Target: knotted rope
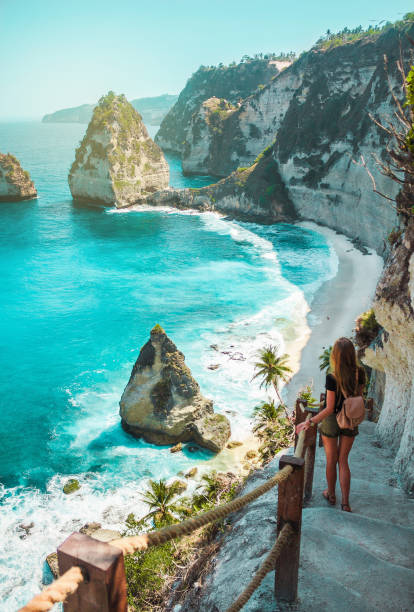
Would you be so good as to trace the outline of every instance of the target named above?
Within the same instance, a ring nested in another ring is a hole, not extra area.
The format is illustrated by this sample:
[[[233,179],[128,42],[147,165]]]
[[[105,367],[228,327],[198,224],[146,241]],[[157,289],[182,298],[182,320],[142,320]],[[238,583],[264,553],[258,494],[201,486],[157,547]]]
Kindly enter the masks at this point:
[[[293,470],[293,466],[287,465],[274,476],[261,485],[245,495],[237,498],[223,505],[206,512],[194,518],[189,519],[181,523],[169,526],[157,531],[150,532],[142,535],[126,537],[116,540],[111,541],[111,545],[121,549],[124,554],[130,554],[138,550],[144,550],[151,546],[162,544],[175,538],[187,535],[211,522],[221,519],[234,512],[239,510],[265,493],[281,482],[287,479]]]
[[[64,602],[68,595],[74,593],[84,578],[79,567],[74,566],[67,571],[60,577],[47,587],[39,594],[32,598],[33,599],[17,612],[41,612],[50,610],[56,603]]]
[[[293,533],[292,527],[287,522],[280,532],[275,543],[270,552],[246,588],[232,605],[228,608],[226,612],[239,612],[251,597],[254,592],[259,586],[266,575],[275,569],[275,565],[277,560]]]
[[[133,553],[138,550],[145,550],[150,547],[164,543],[181,536],[189,534],[210,523],[223,518],[232,513],[238,511],[270,490],[279,483],[287,479],[294,469],[291,465],[287,465],[276,474],[264,483],[250,492],[227,503],[204,513],[199,516],[159,530],[136,536],[124,537],[110,542],[110,546],[114,546],[122,551],[124,555]],[[41,612],[50,610],[55,603],[63,602],[69,594],[75,592],[83,577],[79,567],[72,567],[27,604],[18,612]],[[282,549],[291,534],[290,527],[285,525],[278,537],[274,546],[263,564],[247,588],[233,605],[234,607],[250,592],[245,601],[238,608],[229,608],[229,612],[235,612],[241,608],[261,582],[266,574],[273,569],[274,564]],[[301,457],[304,449],[305,431],[301,431],[295,452],[295,457]]]

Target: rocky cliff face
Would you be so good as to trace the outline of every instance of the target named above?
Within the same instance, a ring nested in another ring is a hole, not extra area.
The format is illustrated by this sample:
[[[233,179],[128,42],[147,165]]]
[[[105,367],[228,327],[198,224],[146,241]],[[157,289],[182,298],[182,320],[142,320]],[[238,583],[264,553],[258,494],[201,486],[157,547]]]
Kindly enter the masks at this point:
[[[4,154],[0,153],[0,201],[16,201],[37,198],[37,192],[28,172],[23,170],[17,158],[11,154]]]
[[[140,116],[123,96],[116,96],[111,91],[107,96],[103,97],[95,108],[84,138],[76,152],[76,157],[69,174],[69,184],[73,198],[89,200],[122,207],[133,203],[141,196],[167,187],[169,180],[169,167],[160,149],[149,136]]]
[[[202,446],[214,452],[219,452],[225,445],[230,435],[230,424],[225,416],[213,413],[213,401],[203,398],[198,385],[184,361],[184,356],[167,336],[160,326],[156,326],[151,332],[150,340],[142,348],[120,402],[120,413],[124,429],[135,436],[142,437],[149,442],[162,445],[192,440]]]
[[[404,485],[409,491],[414,492],[414,219],[411,219],[401,237],[395,245],[379,282],[373,307],[377,321],[383,328],[376,340],[365,350],[363,361],[374,369],[374,383],[379,378],[383,378],[383,383],[375,398],[382,406],[377,427],[377,433],[381,441],[395,451],[396,455],[394,466]]]
[[[180,94],[179,99],[164,119],[154,141],[164,149],[173,151],[180,154],[185,151],[187,131],[194,112],[198,112],[203,102],[214,97],[226,100],[232,104],[237,103],[251,94],[260,86],[262,87],[278,74],[281,67],[277,62],[257,59],[228,66],[208,67],[202,66],[193,74]]]
[[[385,147],[385,140],[372,121],[369,114],[377,118],[393,114],[394,109],[384,65],[384,54],[388,59],[388,71],[391,87],[400,92],[400,78],[396,64],[401,52],[406,66],[410,58],[409,36],[414,37],[413,23],[387,29],[382,34],[370,36],[332,48],[311,50],[244,101],[234,112],[221,113],[219,129],[212,130],[208,125],[209,115],[198,112],[191,123],[192,132],[185,137],[190,146],[184,152],[185,168],[196,167],[198,172],[224,176],[240,167],[250,166],[265,147],[271,146],[277,174],[286,186],[285,191],[299,218],[312,220],[338,230],[381,252],[384,248],[384,239],[396,223],[395,211],[373,193],[370,179],[364,168],[357,164],[363,156],[373,173],[378,189],[392,196],[397,195],[394,183],[380,174],[371,158],[372,151],[381,157]],[[253,193],[249,205],[252,210],[259,204]],[[204,144],[198,144],[199,135],[204,137]],[[273,185],[270,176],[269,189]]]

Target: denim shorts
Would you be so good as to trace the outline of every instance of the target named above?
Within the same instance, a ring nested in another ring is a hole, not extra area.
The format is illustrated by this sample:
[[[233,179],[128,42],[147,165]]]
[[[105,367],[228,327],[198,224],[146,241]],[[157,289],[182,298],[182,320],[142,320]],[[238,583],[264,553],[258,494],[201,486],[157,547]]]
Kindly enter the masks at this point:
[[[335,438],[341,435],[349,437],[354,437],[359,434],[358,427],[351,429],[341,429],[338,424],[336,418],[336,414],[332,413],[322,420],[319,426],[319,430],[321,434],[327,437],[331,438]]]

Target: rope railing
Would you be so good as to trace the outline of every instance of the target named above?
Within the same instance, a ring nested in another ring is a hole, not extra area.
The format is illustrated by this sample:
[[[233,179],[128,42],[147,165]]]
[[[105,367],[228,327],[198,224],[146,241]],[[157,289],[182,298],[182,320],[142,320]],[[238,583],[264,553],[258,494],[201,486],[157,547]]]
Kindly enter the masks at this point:
[[[42,612],[50,610],[56,603],[64,602],[68,596],[76,591],[79,585],[84,579],[81,568],[76,566],[73,566],[55,581],[44,589],[41,593],[32,598],[33,599],[18,611],[21,612]]]
[[[275,487],[279,485],[278,520],[278,536],[268,555],[247,587],[226,612],[236,612],[242,608],[260,584],[267,573],[275,569],[278,562],[280,578],[275,589],[292,602],[296,597],[297,585],[297,571],[299,559],[301,515],[304,485],[305,460],[316,440],[316,428],[309,428],[297,435],[294,456],[285,455],[280,459],[278,472],[264,483],[246,494],[193,518],[145,534],[120,538],[107,543],[99,542],[79,533],[72,534],[58,549],[59,568],[63,575],[31,600],[20,612],[42,612],[50,609],[55,603],[64,602],[68,597],[71,602],[64,605],[65,612],[86,611],[107,609],[111,612],[126,612],[127,606],[125,573],[122,556],[157,545],[191,533],[234,512],[238,511]],[[101,597],[102,603],[95,601],[93,606],[88,606],[91,601],[87,593],[88,585],[84,583],[81,567],[87,572],[89,582],[104,581],[106,586],[104,590],[94,589],[95,597]],[[296,423],[311,418],[315,408],[307,410],[306,401],[301,400],[296,403]],[[294,565],[297,569],[292,583],[291,569],[286,573],[280,565],[280,556],[283,549],[289,565]],[[70,595],[75,593],[79,587],[76,604]],[[313,478],[313,466],[305,471]],[[94,554],[90,554],[91,547],[95,547]],[[104,561],[99,565],[98,558]]]
[[[239,612],[249,600],[255,591],[260,585],[266,575],[275,569],[275,564],[284,548],[288,543],[293,534],[293,529],[287,522],[280,532],[269,554],[261,565],[251,581],[246,588],[232,605],[228,608],[226,612]]]

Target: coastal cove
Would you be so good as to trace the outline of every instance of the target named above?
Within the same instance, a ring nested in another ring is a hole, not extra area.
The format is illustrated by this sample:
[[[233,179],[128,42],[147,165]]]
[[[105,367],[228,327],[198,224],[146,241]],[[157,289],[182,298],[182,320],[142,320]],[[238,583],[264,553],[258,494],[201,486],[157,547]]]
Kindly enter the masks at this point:
[[[354,318],[370,305],[383,261],[375,254],[362,255],[346,238],[312,224],[266,226],[226,219],[216,214],[146,208],[119,210],[73,204],[65,178],[83,125],[0,124],[0,141],[24,163],[38,188],[39,200],[2,205],[2,265],[4,313],[0,324],[3,343],[1,371],[2,396],[1,519],[0,526],[1,555],[0,596],[7,610],[13,610],[39,588],[44,558],[70,533],[89,521],[101,521],[106,527],[119,528],[128,513],[142,514],[145,509],[140,496],[148,478],[170,477],[197,464],[201,472],[223,461],[200,449],[171,455],[168,447],[158,447],[131,438],[121,429],[117,406],[134,362],[153,325],[160,322],[183,352],[205,396],[214,399],[215,409],[230,418],[233,440],[248,440],[251,435],[250,421],[253,406],[267,395],[251,380],[256,352],[266,344],[279,343],[291,356],[294,369],[302,369],[287,390],[290,404],[297,390],[312,378],[319,385],[317,356],[340,334],[351,334]],[[179,159],[167,155],[173,187],[198,187],[211,183],[212,177],[182,177]],[[61,489],[70,476],[80,480],[81,490],[67,497]],[[19,525],[32,523],[29,536],[23,537]],[[329,317],[325,338],[318,327]],[[363,292],[359,270],[364,266]],[[345,285],[349,294],[342,300]]]

